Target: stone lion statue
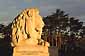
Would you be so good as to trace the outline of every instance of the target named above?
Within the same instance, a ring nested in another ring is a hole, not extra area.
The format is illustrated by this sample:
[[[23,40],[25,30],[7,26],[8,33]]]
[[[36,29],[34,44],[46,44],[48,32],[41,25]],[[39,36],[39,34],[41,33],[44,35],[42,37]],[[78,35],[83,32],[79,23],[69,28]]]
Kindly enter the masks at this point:
[[[39,14],[39,10],[36,8],[29,8],[28,10],[28,8],[24,10],[13,20],[12,24],[12,28],[11,26],[12,30],[12,46],[15,46],[21,44],[19,43],[23,44],[21,43],[28,41],[32,44],[33,44],[33,41],[36,45],[38,43],[38,39],[41,39],[42,29],[44,27],[44,23],[41,16]]]

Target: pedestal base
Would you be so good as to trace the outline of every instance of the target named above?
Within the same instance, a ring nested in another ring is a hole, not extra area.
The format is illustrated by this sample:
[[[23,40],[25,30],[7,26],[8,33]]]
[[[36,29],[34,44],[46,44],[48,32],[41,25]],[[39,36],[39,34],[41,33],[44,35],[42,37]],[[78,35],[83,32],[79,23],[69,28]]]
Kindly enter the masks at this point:
[[[13,56],[49,56],[48,47],[39,45],[28,45],[24,46],[19,46],[15,47],[13,52]]]

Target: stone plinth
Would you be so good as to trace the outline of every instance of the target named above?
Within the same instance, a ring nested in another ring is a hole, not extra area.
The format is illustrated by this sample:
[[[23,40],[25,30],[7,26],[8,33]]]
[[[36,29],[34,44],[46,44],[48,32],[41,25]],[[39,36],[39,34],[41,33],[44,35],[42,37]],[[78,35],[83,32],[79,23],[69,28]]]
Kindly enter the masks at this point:
[[[13,56],[49,56],[48,47],[44,46],[36,45],[22,45],[24,46],[19,46],[15,47],[13,52],[14,52]]]

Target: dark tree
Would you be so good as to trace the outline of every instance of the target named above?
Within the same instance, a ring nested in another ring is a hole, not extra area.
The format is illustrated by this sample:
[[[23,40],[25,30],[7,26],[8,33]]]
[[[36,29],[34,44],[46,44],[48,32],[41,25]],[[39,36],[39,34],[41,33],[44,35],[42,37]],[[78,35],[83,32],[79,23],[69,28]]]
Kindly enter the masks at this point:
[[[44,33],[47,33],[47,32],[45,32],[46,29],[48,32],[48,34],[47,36],[46,34],[47,38],[50,34],[51,41],[52,39],[56,39],[56,37],[59,37],[61,35],[62,38],[60,39],[68,39],[69,41],[69,38],[75,39],[73,38],[78,37],[81,35],[81,29],[83,26],[82,27],[83,23],[84,22],[80,22],[79,19],[75,19],[74,17],[69,17],[68,14],[67,14],[63,11],[59,9],[56,9],[56,12],[51,15],[50,15],[46,17],[43,18],[45,19],[43,19],[45,23],[46,24],[44,28]],[[59,36],[59,34],[60,34],[60,35]]]

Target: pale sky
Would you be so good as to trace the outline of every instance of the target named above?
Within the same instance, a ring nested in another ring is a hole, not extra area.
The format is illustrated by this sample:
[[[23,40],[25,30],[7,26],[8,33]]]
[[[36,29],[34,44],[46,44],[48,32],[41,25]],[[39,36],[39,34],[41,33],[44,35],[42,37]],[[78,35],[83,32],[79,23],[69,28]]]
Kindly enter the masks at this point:
[[[41,16],[46,16],[52,14],[54,11],[55,13],[55,10],[59,8],[59,9],[63,10],[67,13],[69,13],[69,16],[73,16],[79,19],[81,19],[79,20],[85,22],[85,0],[0,0],[0,23],[7,24],[9,24],[11,21],[12,23],[12,21],[20,12],[21,10],[22,12],[22,9],[33,7],[35,7],[39,8]],[[85,23],[84,24],[85,26]]]

